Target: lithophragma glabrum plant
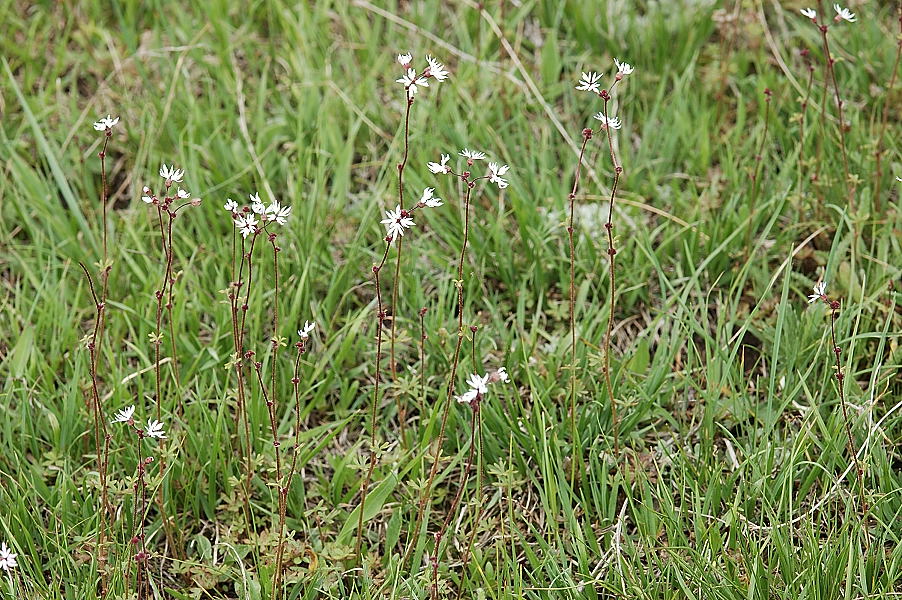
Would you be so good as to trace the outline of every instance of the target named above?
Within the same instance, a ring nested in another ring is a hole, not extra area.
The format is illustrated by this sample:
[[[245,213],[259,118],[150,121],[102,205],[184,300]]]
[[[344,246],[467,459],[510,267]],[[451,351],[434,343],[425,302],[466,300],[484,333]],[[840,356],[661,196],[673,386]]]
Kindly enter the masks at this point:
[[[611,131],[622,129],[621,120],[610,113],[609,106],[615,86],[634,71],[634,66],[614,58],[616,72],[610,86],[606,88],[601,85],[602,75],[596,72],[583,73],[575,89],[596,95],[603,100],[602,110],[592,117],[599,121],[601,129],[606,133],[613,177],[605,226],[609,260],[608,295],[609,315],[603,345],[603,374],[607,388],[612,420],[613,447],[616,455],[619,447],[619,422],[610,369],[611,336],[613,327],[616,303],[616,250],[613,232],[613,219],[616,195],[623,169],[616,155]],[[574,450],[571,465],[571,481],[575,480],[577,464],[581,461],[581,454],[576,416],[576,348],[575,287],[574,206],[586,145],[593,135],[592,129],[584,128],[582,134],[583,142],[578,156],[573,185],[568,196],[569,203],[568,238],[570,252],[569,319],[571,343],[570,386],[570,411],[571,433]]]
[[[406,206],[403,176],[410,158],[410,117],[417,93],[423,88],[428,88],[431,82],[444,82],[450,74],[443,64],[430,56],[426,57],[426,67],[419,72],[412,67],[413,58],[411,52],[397,55],[397,61],[403,70],[403,76],[395,81],[403,86],[405,109],[403,125],[403,152],[401,160],[397,163],[398,179],[397,200],[395,209],[385,211],[385,218],[381,222],[386,228],[384,251],[380,261],[372,266],[376,298],[376,359],[373,392],[370,408],[370,452],[367,471],[360,488],[360,504],[355,549],[355,555],[360,561],[363,531],[363,517],[367,496],[378,456],[377,424],[377,411],[380,400],[382,349],[385,321],[388,316],[383,300],[381,286],[381,272],[388,259],[390,250],[393,245],[397,247],[395,273],[391,293],[390,356],[389,360],[392,379],[396,378],[395,332],[399,311],[397,304],[402,264],[403,238],[406,230],[415,225],[412,216],[415,210],[428,207],[433,208],[443,205],[441,199],[433,196],[434,188],[426,188],[418,201],[410,206]],[[406,411],[399,408],[399,425],[403,440]]]

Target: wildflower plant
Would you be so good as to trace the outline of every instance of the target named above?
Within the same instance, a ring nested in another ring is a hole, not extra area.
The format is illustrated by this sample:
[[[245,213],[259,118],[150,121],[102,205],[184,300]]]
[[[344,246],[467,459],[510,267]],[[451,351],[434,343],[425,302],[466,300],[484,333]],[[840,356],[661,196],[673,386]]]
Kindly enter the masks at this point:
[[[613,177],[608,208],[607,220],[604,225],[607,241],[607,252],[610,263],[608,282],[608,297],[609,312],[603,347],[603,373],[608,392],[611,414],[614,452],[617,453],[619,446],[619,425],[616,402],[610,371],[610,349],[616,302],[616,253],[613,220],[617,190],[623,172],[623,168],[616,155],[611,131],[623,128],[621,120],[610,113],[609,106],[615,86],[635,70],[632,65],[614,58],[616,71],[608,88],[601,86],[601,75],[596,72],[583,73],[575,89],[597,95],[603,102],[602,109],[592,117],[600,123],[601,128],[606,134]],[[577,160],[573,186],[568,197],[569,202],[568,239],[570,253],[569,318],[571,343],[570,388],[570,406],[571,436],[575,451],[579,444],[576,416],[576,363],[575,290],[574,207],[586,145],[593,135],[592,129],[586,127],[582,133],[583,141]],[[575,482],[577,459],[575,455],[571,467],[571,483]]]
[[[410,156],[410,117],[416,94],[422,88],[428,88],[431,81],[441,83],[451,75],[444,65],[431,56],[426,57],[426,67],[419,72],[412,67],[413,56],[410,52],[397,55],[397,61],[403,70],[403,76],[395,81],[404,87],[405,107],[403,134],[403,156],[397,165],[398,177],[398,191],[395,209],[385,211],[385,217],[381,222],[386,229],[384,252],[379,263],[373,265],[372,270],[376,292],[376,359],[374,385],[370,414],[370,454],[368,468],[360,489],[360,506],[355,548],[355,556],[360,562],[363,533],[363,516],[368,492],[377,458],[376,453],[377,444],[376,431],[377,409],[380,395],[381,361],[384,323],[387,315],[382,296],[380,273],[387,261],[392,246],[396,246],[396,263],[391,295],[391,319],[389,367],[393,380],[397,378],[395,349],[396,343],[396,327],[398,320],[398,298],[404,239],[405,232],[416,224],[412,217],[416,210],[424,208],[435,208],[442,205],[441,199],[434,197],[432,188],[426,188],[417,202],[408,206],[405,200],[404,175]],[[404,419],[400,419],[401,437],[404,437]]]

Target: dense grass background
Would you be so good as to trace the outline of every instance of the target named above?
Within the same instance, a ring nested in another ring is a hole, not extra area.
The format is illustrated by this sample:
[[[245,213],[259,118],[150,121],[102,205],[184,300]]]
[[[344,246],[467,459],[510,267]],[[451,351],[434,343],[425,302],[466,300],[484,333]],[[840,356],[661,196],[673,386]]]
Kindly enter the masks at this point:
[[[141,191],[164,161],[187,169],[185,185],[205,203],[176,221],[176,325],[182,384],[167,383],[169,437],[166,478],[157,478],[174,534],[166,535],[157,509],[148,517],[154,584],[162,598],[266,598],[271,574],[273,492],[257,477],[251,531],[244,526],[233,437],[234,382],[225,368],[231,347],[227,301],[231,224],[220,205],[255,191],[293,205],[293,216],[281,234],[284,337],[312,317],[320,324],[304,368],[303,470],[289,500],[290,598],[428,598],[430,536],[423,536],[410,569],[399,564],[440,415],[455,329],[454,261],[463,230],[459,185],[430,175],[424,162],[469,145],[511,165],[510,188],[476,195],[465,281],[467,323],[480,326],[475,341],[464,344],[463,371],[507,367],[514,381],[486,402],[482,497],[472,479],[440,574],[444,592],[466,598],[884,598],[902,594],[900,436],[902,299],[900,295],[900,92],[888,91],[899,29],[893,3],[854,2],[859,22],[830,28],[847,113],[850,166],[858,180],[855,211],[847,203],[833,102],[821,127],[822,74],[818,33],[790,1],[488,2],[482,14],[471,1],[179,3],[162,1],[141,4],[0,2],[3,65],[0,69],[0,282],[0,534],[19,554],[20,569],[0,586],[3,597],[94,598],[99,587],[94,561],[98,499],[84,337],[92,327],[93,307],[78,261],[94,266],[100,255],[99,136],[90,123],[109,112],[122,118],[108,149],[114,248],[102,394],[109,413],[132,403],[151,414],[153,309],[163,258]],[[367,507],[366,567],[354,569],[352,533],[368,449],[364,428],[375,362],[371,265],[381,257],[381,209],[394,206],[403,98],[395,55],[404,50],[445,60],[454,76],[418,95],[412,114],[410,195],[432,185],[447,205],[420,215],[408,241],[398,310],[402,372],[380,407],[380,438],[386,442]],[[615,138],[625,171],[616,217],[619,279],[614,365],[624,451],[615,459],[600,348],[607,321],[607,268],[602,226],[611,174],[602,135],[592,141],[578,203],[579,448],[573,448],[568,423],[567,247],[564,214],[580,132],[601,105],[573,88],[581,70],[612,71],[613,56],[638,67],[616,91],[614,107],[625,124]],[[871,509],[862,521],[831,362],[828,309],[804,298],[822,277],[843,306],[837,325],[853,429]],[[433,533],[457,489],[469,437],[469,411],[455,405],[429,520]],[[115,536],[124,549],[129,538],[134,452],[120,430],[113,439]],[[257,398],[251,412],[261,475],[272,461],[266,409]],[[764,88],[774,90],[757,206],[752,210],[750,176],[763,137]],[[426,306],[428,396],[420,413],[417,315]],[[890,106],[881,197],[875,198],[875,142],[886,103]],[[250,338],[265,347],[271,291],[260,287]],[[807,73],[801,49],[810,47],[817,69],[803,140],[799,120]],[[119,553],[110,570],[113,596],[124,597],[128,560]],[[411,405],[407,441],[399,440],[398,401]],[[569,483],[570,461],[579,452],[586,467],[574,488]],[[475,526],[475,553],[464,573],[459,558]],[[292,430],[292,414],[284,404],[283,435]]]

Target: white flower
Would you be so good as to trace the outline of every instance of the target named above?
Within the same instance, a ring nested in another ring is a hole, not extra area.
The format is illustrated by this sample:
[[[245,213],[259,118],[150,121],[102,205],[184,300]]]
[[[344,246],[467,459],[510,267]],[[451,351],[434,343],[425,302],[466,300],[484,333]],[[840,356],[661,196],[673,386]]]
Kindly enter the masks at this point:
[[[443,205],[442,199],[434,197],[433,198],[434,188],[425,188],[422,196],[420,200],[421,203],[428,207],[439,207]]]
[[[459,152],[459,155],[464,157],[468,159],[468,161],[472,161],[485,159],[486,156],[485,153],[478,151],[472,151],[465,147],[463,150]]]
[[[404,54],[400,54],[396,57],[399,64],[406,68],[408,67],[412,60],[412,53],[408,53]]]
[[[617,66],[618,71],[618,75],[623,75],[623,76],[631,74],[634,70],[634,67],[628,63],[621,63],[618,59],[614,58],[615,65]]]
[[[165,164],[162,164],[159,174],[162,178],[168,182],[181,182],[184,174],[184,170],[176,169],[175,166],[169,167]]]
[[[266,210],[268,220],[276,222],[281,225],[285,225],[290,214],[291,210],[291,206],[283,206],[277,201],[273,201]]]
[[[426,74],[440,82],[444,81],[449,76],[449,72],[442,63],[438,62],[435,58],[427,55],[426,60],[429,65]]]
[[[463,404],[469,404],[476,398],[479,393],[478,390],[470,389],[465,393],[459,396],[455,396],[456,402]]]
[[[616,117],[607,117],[602,111],[593,116],[597,120],[601,121],[604,127],[609,127],[615,129],[620,129],[622,125],[620,119]]]
[[[811,303],[815,302],[818,300],[826,297],[826,281],[822,281],[815,284],[813,288],[814,293],[808,296],[808,302]]]
[[[589,71],[588,73],[584,72],[581,74],[581,78],[576,88],[578,91],[586,91],[596,93],[600,93],[599,81],[602,75],[598,73]]]
[[[260,199],[259,194],[250,194],[249,198],[251,205],[252,211],[256,214],[262,215],[266,212],[266,208],[264,203]]]
[[[240,216],[234,220],[235,226],[237,228],[245,239],[250,234],[255,232],[258,222],[254,215]]]
[[[403,236],[405,228],[409,228],[416,223],[409,217],[407,212],[402,210],[399,204],[394,211],[385,211],[386,219],[379,221],[386,226],[388,236],[394,240],[398,235]]]
[[[303,339],[307,339],[317,324],[314,322],[305,321],[305,326],[297,331],[298,335]]]
[[[848,22],[855,22],[856,20],[855,14],[853,13],[847,8],[840,7],[839,3],[833,5],[835,11],[838,15],[834,18],[837,22],[840,20],[844,20]]]
[[[432,173],[437,174],[441,173],[446,174],[451,173],[451,168],[446,164],[450,158],[450,156],[446,154],[441,154],[440,163],[430,162],[427,163],[427,166]]]
[[[816,11],[812,8],[805,8],[800,10],[801,14],[810,19],[815,20],[817,15]]]
[[[148,419],[148,422],[144,434],[149,437],[160,439],[165,439],[166,437],[165,433],[163,429],[164,426],[162,422],[155,420]]]
[[[509,169],[509,165],[501,165],[500,167],[498,163],[490,162],[488,166],[489,170],[489,182],[494,183],[501,189],[508,187],[508,181],[500,177],[505,174]]]
[[[0,547],[0,569],[2,569],[8,573],[14,568],[18,566],[18,564],[16,560],[17,554],[11,552],[11,551],[4,541]]]
[[[131,405],[117,412],[111,422],[112,423],[127,423],[132,420],[135,410],[135,406]]]
[[[900,182],[902,182],[902,177],[896,176],[895,179]]]
[[[429,87],[429,84],[427,79],[417,76],[416,71],[412,68],[408,68],[405,76],[395,81],[402,84],[407,90],[409,98],[413,98],[417,92],[418,86]]]
[[[495,373],[493,378],[504,383],[509,383],[510,379],[505,367],[500,367]]]
[[[471,389],[476,391],[481,394],[487,394],[487,386],[489,379],[488,375],[483,376],[473,373],[467,378],[466,383]]]
[[[143,191],[142,201],[149,204],[154,202],[154,198],[152,192],[150,188],[144,185],[142,192]]]
[[[236,212],[238,208],[238,203],[230,198],[229,198],[226,203],[223,207],[226,211],[232,212]]]
[[[119,117],[112,119],[110,114],[105,117],[101,119],[93,124],[94,129],[98,131],[105,131],[108,129],[110,129],[118,123]]]
[[[190,193],[180,188],[179,188],[177,192],[177,197],[181,199],[187,199],[190,197]]]

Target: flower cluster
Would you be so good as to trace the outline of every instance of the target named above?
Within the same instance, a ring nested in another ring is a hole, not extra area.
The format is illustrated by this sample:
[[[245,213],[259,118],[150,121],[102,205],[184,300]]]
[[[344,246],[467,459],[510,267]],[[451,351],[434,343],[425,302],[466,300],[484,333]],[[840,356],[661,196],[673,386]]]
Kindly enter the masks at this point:
[[[142,201],[147,204],[157,205],[162,211],[168,211],[173,202],[178,201],[184,201],[184,203],[171,212],[172,217],[181,208],[186,205],[198,206],[201,202],[200,198],[191,198],[191,193],[177,186],[175,195],[169,195],[169,190],[173,183],[178,183],[182,182],[184,175],[184,170],[162,164],[159,173],[160,177],[164,179],[164,184],[166,191],[162,198],[158,198],[148,186],[143,187]]]
[[[258,194],[250,194],[249,198],[250,206],[241,206],[235,201],[229,198],[223,207],[232,217],[234,225],[245,239],[249,234],[256,234],[266,228],[268,224],[274,222],[280,225],[286,224],[291,212],[291,207],[274,200],[267,206],[261,200]]]
[[[606,100],[610,99],[610,92],[614,84],[634,72],[635,68],[631,64],[614,59],[615,66],[617,70],[614,77],[615,81],[611,88],[605,89],[601,87],[600,82],[602,74],[593,71],[581,73],[581,76],[575,88],[579,91],[585,91],[593,93]],[[608,116],[603,112],[599,112],[593,117],[601,122],[603,128],[616,129],[620,129],[622,125],[620,119],[614,116]]]
[[[141,436],[159,439],[166,439],[164,428],[164,424],[160,421],[149,418],[146,425],[143,429],[138,426],[134,418],[135,406],[131,405],[117,412],[111,421],[112,424],[119,423],[123,423],[134,428]]]
[[[502,177],[506,174],[510,167],[499,163],[489,162],[488,167],[488,172],[483,176],[476,179],[485,179],[503,189],[508,188],[509,182]],[[451,174],[460,177],[469,178],[469,172],[457,173],[447,164],[450,159],[449,154],[441,154],[440,162],[428,162],[427,167],[433,174]],[[486,159],[486,154],[480,151],[464,148],[458,154],[462,157],[467,158],[466,163],[468,168],[472,167],[477,161]]]
[[[471,389],[459,396],[454,396],[457,402],[463,404],[477,405],[487,393],[489,384],[499,382],[508,383],[510,379],[505,367],[502,367],[495,371],[481,376],[475,373],[471,374],[466,381],[467,386]]]
[[[439,82],[445,81],[449,77],[449,72],[444,65],[431,56],[426,56],[427,67],[422,72],[418,74],[415,69],[411,67],[412,57],[411,53],[406,53],[397,55],[397,61],[405,70],[405,74],[395,81],[404,85],[409,100],[412,101],[419,87],[429,87],[429,79],[433,79]]]
[[[18,564],[16,560],[17,554],[11,552],[6,543],[4,541],[0,547],[0,569],[8,573],[14,568],[18,566]]]

